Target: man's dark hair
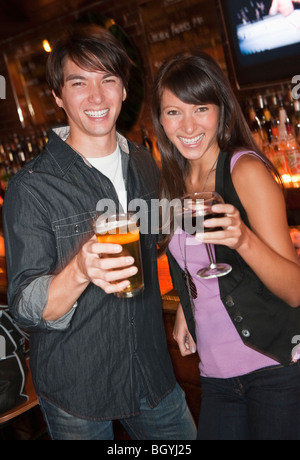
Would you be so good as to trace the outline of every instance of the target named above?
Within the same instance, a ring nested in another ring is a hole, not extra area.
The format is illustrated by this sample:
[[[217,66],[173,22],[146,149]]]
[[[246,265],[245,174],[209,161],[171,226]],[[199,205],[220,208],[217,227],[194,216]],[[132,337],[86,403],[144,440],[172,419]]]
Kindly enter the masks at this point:
[[[63,72],[65,60],[69,58],[77,65],[83,69],[89,71],[106,71],[113,74],[121,79],[126,90],[128,90],[128,82],[131,66],[131,62],[123,46],[110,32],[103,28],[96,25],[79,25],[74,27],[66,34],[61,37],[55,44],[47,62],[46,73],[47,81],[50,87],[54,92],[56,96],[61,97],[61,91],[64,84],[64,74]]]

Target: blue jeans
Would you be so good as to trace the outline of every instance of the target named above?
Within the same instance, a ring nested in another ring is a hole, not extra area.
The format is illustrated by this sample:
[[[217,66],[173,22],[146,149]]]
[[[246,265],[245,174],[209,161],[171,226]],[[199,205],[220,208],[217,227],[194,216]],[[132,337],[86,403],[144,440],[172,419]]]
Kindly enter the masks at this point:
[[[145,397],[141,398],[140,405],[141,414],[137,416],[120,420],[128,433],[133,440],[195,440],[197,432],[195,424],[191,414],[187,406],[184,393],[180,387],[176,385],[175,389],[154,408],[152,410],[148,405]],[[114,438],[112,421],[93,421],[81,419],[70,415],[42,398],[40,398],[40,406],[47,424],[48,430],[50,435],[53,440],[113,440]]]
[[[198,440],[300,440],[300,366],[297,362],[288,367],[276,366],[263,369],[237,378],[223,379],[202,378],[202,400],[198,431]]]

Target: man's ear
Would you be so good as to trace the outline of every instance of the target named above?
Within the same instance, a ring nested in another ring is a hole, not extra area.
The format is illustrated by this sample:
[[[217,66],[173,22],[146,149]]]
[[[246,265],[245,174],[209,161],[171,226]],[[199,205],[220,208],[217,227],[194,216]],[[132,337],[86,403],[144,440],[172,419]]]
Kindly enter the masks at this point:
[[[52,89],[52,94],[58,107],[63,108],[63,102],[61,98],[57,96],[53,90]]]
[[[125,88],[123,88],[123,102],[126,100],[127,96],[127,92]]]

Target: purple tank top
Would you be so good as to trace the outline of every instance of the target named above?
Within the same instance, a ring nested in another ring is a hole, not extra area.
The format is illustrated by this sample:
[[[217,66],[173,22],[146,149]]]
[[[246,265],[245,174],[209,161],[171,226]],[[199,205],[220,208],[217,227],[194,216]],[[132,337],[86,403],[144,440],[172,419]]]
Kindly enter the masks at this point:
[[[243,342],[235,328],[220,298],[218,279],[202,280],[195,275],[201,267],[207,266],[209,262],[205,247],[192,236],[187,234],[179,228],[174,235],[169,246],[170,251],[177,261],[180,267],[184,270],[184,260],[188,261],[187,265],[197,289],[198,297],[194,302],[195,306],[195,313],[197,348],[200,359],[200,372],[203,377],[221,378],[225,379],[240,376],[268,366],[279,365],[276,361],[246,346]],[[253,152],[244,151],[235,153],[231,161],[231,173],[239,158],[246,154],[257,155]]]

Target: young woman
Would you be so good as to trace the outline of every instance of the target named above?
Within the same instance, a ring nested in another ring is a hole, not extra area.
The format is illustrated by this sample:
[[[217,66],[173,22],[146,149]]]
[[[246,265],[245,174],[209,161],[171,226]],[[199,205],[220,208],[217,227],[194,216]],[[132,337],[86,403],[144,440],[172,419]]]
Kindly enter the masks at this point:
[[[172,58],[162,66],[156,78],[153,97],[153,119],[162,158],[162,174],[160,197],[170,201],[191,192],[216,191],[222,196],[226,204],[214,205],[213,212],[221,216],[206,221],[203,242],[214,244],[217,261],[228,262],[233,268],[231,273],[218,279],[204,280],[197,276],[198,269],[209,264],[204,244],[193,245],[190,240],[196,238],[178,229],[162,237],[161,250],[167,250],[174,284],[180,295],[180,300],[174,334],[182,355],[186,356],[198,350],[200,361],[202,400],[198,432],[198,439],[220,440],[229,439],[300,439],[300,371],[297,352],[300,339],[300,267],[289,233],[284,198],[277,174],[272,165],[262,154],[255,143],[228,81],[215,61],[206,54],[183,55]],[[183,276],[188,270],[197,290],[193,303]],[[213,233],[214,226],[223,228]]]

